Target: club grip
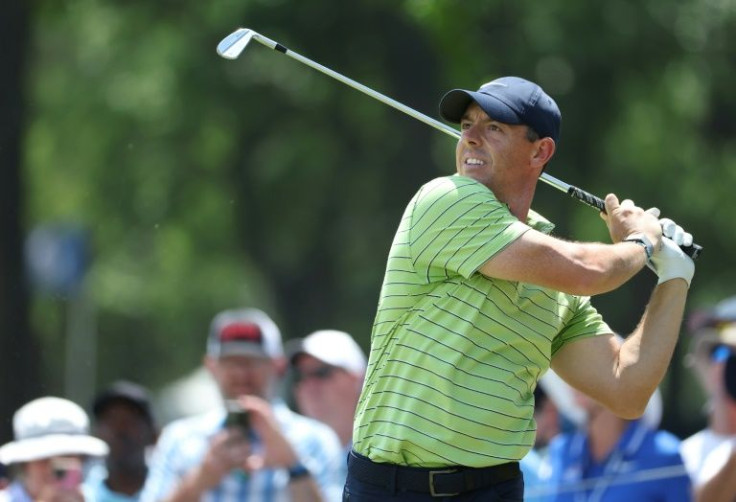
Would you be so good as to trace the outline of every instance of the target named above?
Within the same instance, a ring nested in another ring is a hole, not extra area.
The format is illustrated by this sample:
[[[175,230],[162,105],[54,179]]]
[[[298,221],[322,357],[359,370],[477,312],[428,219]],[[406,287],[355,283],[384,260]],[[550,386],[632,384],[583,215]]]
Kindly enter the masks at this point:
[[[570,196],[592,207],[597,209],[601,212],[606,212],[604,200],[579,188],[574,186],[570,186],[567,192]]]
[[[574,186],[570,186],[567,191],[568,195],[602,212],[606,213],[604,200],[579,188]],[[697,259],[701,253],[703,248],[694,242],[691,246],[680,246],[683,252],[689,256],[693,260]]]

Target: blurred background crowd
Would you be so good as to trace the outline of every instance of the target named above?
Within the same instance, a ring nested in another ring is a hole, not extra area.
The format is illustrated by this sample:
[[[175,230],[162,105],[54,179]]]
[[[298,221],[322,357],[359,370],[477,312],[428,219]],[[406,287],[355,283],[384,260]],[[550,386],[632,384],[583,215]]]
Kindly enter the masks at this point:
[[[324,328],[345,330],[365,352],[387,250],[404,206],[420,183],[453,170],[448,137],[263,47],[252,47],[235,63],[216,56],[215,45],[238,26],[246,26],[435,118],[438,98],[451,87],[467,87],[508,73],[537,80],[557,101],[563,113],[561,147],[546,172],[601,196],[612,191],[645,206],[657,206],[692,232],[705,251],[698,261],[681,342],[660,392],[661,412],[656,425],[680,442],[708,426],[712,433],[687,444],[704,453],[735,432],[728,427],[734,384],[726,385],[733,337],[713,313],[720,301],[732,295],[736,269],[729,261],[736,237],[730,230],[736,172],[732,120],[736,105],[731,88],[736,10],[731,2],[692,0],[609,1],[603,6],[577,0],[543,2],[384,0],[366,2],[229,0],[202,2],[78,0],[13,2],[0,18],[0,56],[5,70],[0,81],[0,240],[0,445],[19,441],[12,417],[42,395],[65,397],[87,413],[98,438],[96,396],[115,381],[142,386],[149,397],[130,401],[141,417],[138,455],[151,449],[153,432],[177,419],[221,407],[216,378],[201,362],[210,323],[215,314],[229,308],[256,307],[266,312],[280,329],[287,364],[289,343]],[[538,191],[535,208],[556,223],[560,234],[587,240],[609,240],[596,212],[545,186]],[[592,300],[614,329],[629,332],[655,276],[645,271],[618,291]],[[286,408],[297,409],[331,426],[345,446],[344,426],[298,402],[294,374],[285,362],[274,385]],[[580,409],[562,422],[585,431]],[[70,408],[66,419],[82,432],[84,419]],[[101,459],[89,473],[116,472]],[[556,476],[553,464],[539,460],[542,475]],[[105,459],[100,447],[75,453]],[[143,474],[126,477],[126,494]],[[45,416],[43,401],[27,417]],[[304,368],[319,381],[322,369]],[[723,449],[718,455],[726,466],[729,457]]]

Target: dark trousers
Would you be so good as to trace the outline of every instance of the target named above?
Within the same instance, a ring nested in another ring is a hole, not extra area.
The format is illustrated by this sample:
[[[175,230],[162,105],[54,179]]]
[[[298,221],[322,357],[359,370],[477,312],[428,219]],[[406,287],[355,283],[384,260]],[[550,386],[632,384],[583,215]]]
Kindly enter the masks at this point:
[[[493,478],[495,470],[491,469],[481,473],[472,470],[462,471],[451,474],[455,479],[442,479],[443,474],[432,475],[438,482],[431,489],[424,489],[424,483],[414,481],[428,477],[429,469],[417,469],[374,463],[352,451],[348,460],[348,475],[343,494],[343,502],[418,502],[422,501],[469,502],[522,502],[524,488],[523,477],[518,469],[518,464],[513,465],[517,470],[510,469],[505,466],[497,470],[499,474],[497,483]],[[469,480],[459,488],[455,482],[458,477]]]

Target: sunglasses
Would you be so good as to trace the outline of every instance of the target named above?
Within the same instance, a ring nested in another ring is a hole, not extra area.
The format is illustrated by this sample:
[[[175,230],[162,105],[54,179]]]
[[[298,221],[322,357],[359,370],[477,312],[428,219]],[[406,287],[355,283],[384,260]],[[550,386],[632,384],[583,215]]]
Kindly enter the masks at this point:
[[[730,357],[734,354],[734,350],[729,346],[723,344],[719,344],[714,347],[711,351],[710,357],[713,362],[724,362]]]
[[[325,365],[315,369],[311,371],[303,371],[295,369],[294,373],[295,381],[297,382],[301,382],[312,379],[323,381],[329,379],[339,368],[332,366]]]

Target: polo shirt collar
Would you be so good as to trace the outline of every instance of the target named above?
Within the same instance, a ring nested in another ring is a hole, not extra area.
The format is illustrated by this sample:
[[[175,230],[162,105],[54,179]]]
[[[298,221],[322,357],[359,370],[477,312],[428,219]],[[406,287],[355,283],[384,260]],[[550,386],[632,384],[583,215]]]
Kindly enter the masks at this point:
[[[542,232],[546,234],[550,234],[554,228],[556,226],[540,214],[530,208],[527,217],[527,225],[528,225],[538,231]]]

